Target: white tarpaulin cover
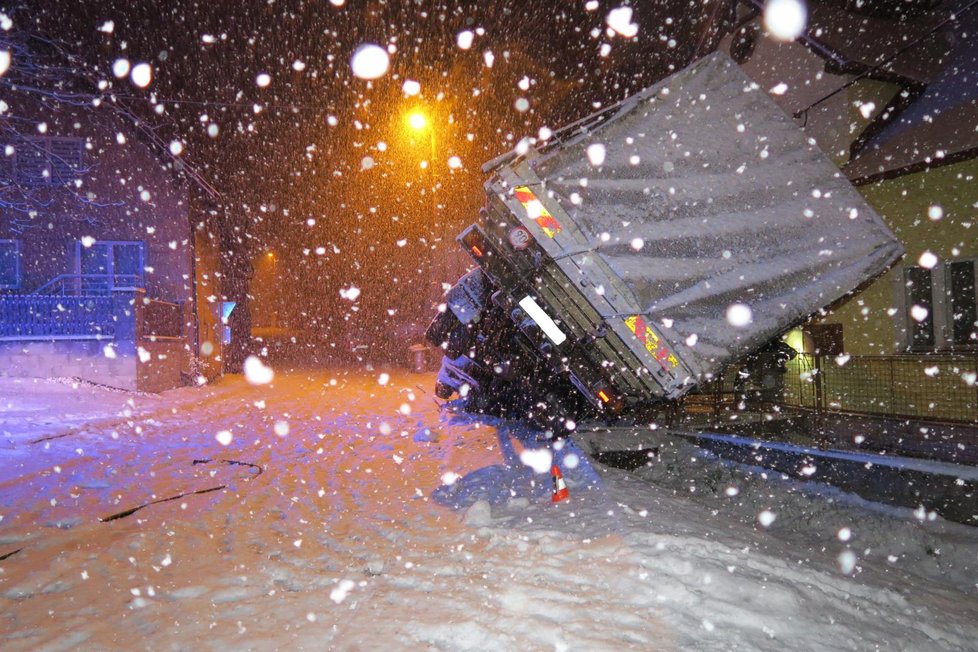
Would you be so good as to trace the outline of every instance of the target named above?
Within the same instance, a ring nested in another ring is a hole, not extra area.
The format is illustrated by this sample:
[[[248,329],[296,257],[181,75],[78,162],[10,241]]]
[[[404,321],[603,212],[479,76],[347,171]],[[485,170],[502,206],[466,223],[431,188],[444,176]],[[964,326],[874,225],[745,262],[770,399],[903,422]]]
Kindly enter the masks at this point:
[[[715,53],[605,112],[605,118],[556,135],[561,142],[530,153],[526,160],[542,182],[527,180],[544,202],[557,205],[555,215],[574,222],[581,232],[572,243],[567,230],[553,240],[568,252],[585,250],[570,257],[586,272],[597,253],[624,282],[648,322],[655,323],[698,378],[742,356],[887,269],[903,252],[890,230],[836,168],[777,105],[724,54]],[[736,303],[750,308],[750,323],[730,324],[727,310]]]

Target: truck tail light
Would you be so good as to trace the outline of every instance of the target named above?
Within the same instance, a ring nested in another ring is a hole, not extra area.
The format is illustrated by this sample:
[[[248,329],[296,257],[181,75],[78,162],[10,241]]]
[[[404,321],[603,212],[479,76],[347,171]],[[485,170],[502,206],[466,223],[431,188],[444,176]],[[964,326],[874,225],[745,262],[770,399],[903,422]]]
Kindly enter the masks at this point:
[[[484,235],[478,228],[473,225],[463,233],[460,240],[464,247],[476,258],[483,258],[488,250],[485,241]]]
[[[601,408],[610,410],[616,413],[621,407],[621,401],[617,393],[607,381],[600,381],[592,387],[593,394],[598,398]]]

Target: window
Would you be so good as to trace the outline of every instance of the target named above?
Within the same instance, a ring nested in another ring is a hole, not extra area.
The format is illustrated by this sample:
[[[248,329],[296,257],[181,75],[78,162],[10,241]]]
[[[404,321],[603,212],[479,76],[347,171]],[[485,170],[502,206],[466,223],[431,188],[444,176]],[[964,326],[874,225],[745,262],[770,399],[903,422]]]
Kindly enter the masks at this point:
[[[14,145],[13,176],[18,183],[31,186],[46,185],[62,185],[73,181],[78,178],[84,162],[84,140],[80,138],[48,137],[23,137]]]
[[[904,298],[906,307],[908,348],[915,351],[961,349],[978,349],[978,290],[975,285],[978,274],[978,259],[965,259],[936,265],[933,269],[918,267],[904,267]]]
[[[17,240],[0,240],[0,289],[17,289],[20,285],[20,242]]]
[[[976,261],[972,260],[952,262],[947,265],[947,283],[949,303],[950,340],[952,344],[959,346],[964,345],[978,345],[978,294],[976,288]]]
[[[129,289],[142,287],[144,266],[143,243],[138,241],[99,241],[87,247],[80,242],[76,243],[77,273],[88,276],[108,277],[107,281],[110,288],[119,289]]]
[[[931,270],[923,267],[906,267],[904,273],[907,311],[909,316],[909,325],[910,349],[930,348],[934,346],[934,320],[933,289]]]

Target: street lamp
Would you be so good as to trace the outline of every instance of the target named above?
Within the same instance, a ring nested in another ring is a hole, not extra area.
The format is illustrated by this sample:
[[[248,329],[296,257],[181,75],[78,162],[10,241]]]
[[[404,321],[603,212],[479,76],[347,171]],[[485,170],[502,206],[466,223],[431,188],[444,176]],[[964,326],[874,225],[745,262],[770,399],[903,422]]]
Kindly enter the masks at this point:
[[[407,121],[410,128],[416,131],[423,131],[428,125],[428,118],[421,110],[414,110],[409,113],[407,117]]]

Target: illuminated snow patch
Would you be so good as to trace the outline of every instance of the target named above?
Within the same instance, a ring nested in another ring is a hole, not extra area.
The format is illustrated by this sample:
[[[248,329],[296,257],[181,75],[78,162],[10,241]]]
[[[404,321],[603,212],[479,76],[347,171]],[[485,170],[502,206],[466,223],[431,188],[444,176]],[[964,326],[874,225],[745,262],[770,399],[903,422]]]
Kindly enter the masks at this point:
[[[765,528],[770,526],[776,519],[776,514],[775,514],[769,510],[764,510],[758,514],[758,522]]]
[[[351,59],[351,67],[354,75],[362,79],[371,80],[380,78],[388,71],[390,63],[389,55],[385,49],[373,43],[366,43],[357,48]]]
[[[457,34],[456,41],[457,45],[460,49],[467,50],[471,48],[474,38],[474,33],[469,30],[463,30]]]
[[[233,441],[233,436],[231,432],[227,430],[221,430],[215,435],[215,439],[223,446],[227,446]]]
[[[567,339],[565,333],[560,329],[549,315],[536,302],[532,297],[526,296],[518,304],[527,314],[541,329],[544,333],[555,345],[559,345]]]
[[[130,62],[124,58],[119,58],[113,63],[112,68],[113,75],[117,78],[121,79],[126,77],[130,71]]]
[[[139,63],[132,68],[131,73],[131,79],[134,84],[139,87],[142,88],[148,87],[152,81],[153,74],[150,64],[146,63]]]
[[[763,20],[765,28],[775,39],[783,41],[791,41],[799,37],[804,31],[807,24],[807,10],[804,4],[799,0],[769,0],[765,6]]]
[[[421,91],[421,86],[419,82],[414,80],[409,79],[404,82],[402,86],[403,93],[408,96],[414,96],[418,95]]]
[[[550,450],[545,448],[539,449],[524,449],[520,454],[520,459],[523,464],[530,467],[538,474],[542,474],[550,472],[553,461],[553,456]]]
[[[729,306],[726,312],[726,319],[733,327],[741,328],[745,327],[752,323],[752,312],[749,306],[739,303],[734,303]]]
[[[612,10],[606,15],[606,23],[613,32],[630,39],[638,34],[638,25],[631,20],[633,12],[632,8],[627,6],[623,6]]]
[[[604,163],[606,156],[606,149],[604,145],[599,143],[595,143],[588,146],[586,151],[590,164],[596,167],[600,166]]]
[[[251,355],[245,360],[243,368],[244,373],[248,382],[253,385],[262,385],[271,383],[274,377],[274,373],[271,367],[267,366],[255,355]]]
[[[344,579],[330,592],[330,599],[338,604],[343,602],[355,586],[355,584],[352,580]]]

